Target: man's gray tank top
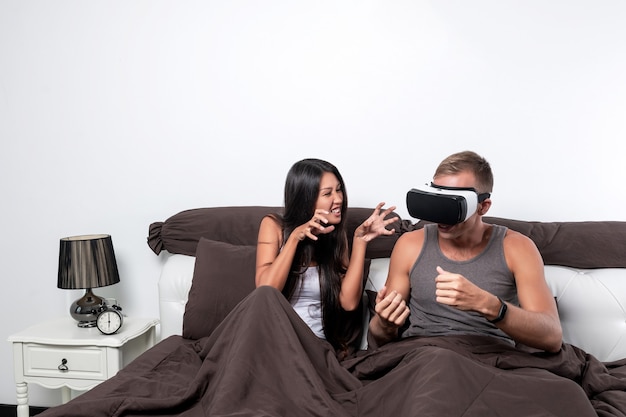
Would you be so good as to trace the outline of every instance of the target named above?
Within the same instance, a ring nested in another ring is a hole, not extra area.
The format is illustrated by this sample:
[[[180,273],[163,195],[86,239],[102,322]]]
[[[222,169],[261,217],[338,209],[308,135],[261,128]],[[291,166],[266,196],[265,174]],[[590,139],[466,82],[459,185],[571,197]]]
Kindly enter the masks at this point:
[[[511,338],[477,312],[463,311],[437,302],[435,295],[435,279],[438,274],[435,267],[440,266],[448,272],[461,274],[479,287],[515,305],[519,305],[514,276],[508,267],[504,256],[503,241],[507,228],[499,225],[493,225],[492,233],[485,249],[478,256],[466,261],[456,261],[449,259],[441,252],[438,242],[438,232],[436,224],[425,225],[425,236],[422,250],[410,272],[410,280],[411,286],[409,328],[403,332],[402,337],[447,335],[456,334],[478,334],[495,336],[513,342]]]

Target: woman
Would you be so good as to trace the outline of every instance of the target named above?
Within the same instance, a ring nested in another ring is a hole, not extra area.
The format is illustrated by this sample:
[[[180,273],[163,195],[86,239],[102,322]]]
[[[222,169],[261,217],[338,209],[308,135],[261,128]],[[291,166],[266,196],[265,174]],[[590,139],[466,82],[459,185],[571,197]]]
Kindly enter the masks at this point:
[[[317,159],[305,159],[294,164],[287,175],[284,193],[284,215],[268,215],[261,221],[257,247],[256,286],[269,285],[281,291],[315,334],[331,343],[340,356],[344,356],[351,348],[350,344],[355,328],[361,324],[361,315],[358,311],[363,293],[363,272],[367,243],[378,236],[394,234],[385,228],[397,218],[385,219],[395,208],[394,206],[382,211],[383,203],[379,203],[370,216],[354,231],[352,251],[349,257],[345,217],[348,204],[344,182],[337,168],[329,162]]]

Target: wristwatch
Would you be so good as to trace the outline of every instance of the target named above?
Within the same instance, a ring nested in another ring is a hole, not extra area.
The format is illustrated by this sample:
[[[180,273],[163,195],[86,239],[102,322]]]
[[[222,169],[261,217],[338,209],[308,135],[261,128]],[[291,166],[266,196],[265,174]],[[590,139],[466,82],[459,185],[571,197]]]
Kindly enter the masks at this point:
[[[501,304],[499,312],[497,317],[492,320],[488,320],[494,324],[503,320],[506,314],[507,310],[507,304],[499,297],[497,297]]]

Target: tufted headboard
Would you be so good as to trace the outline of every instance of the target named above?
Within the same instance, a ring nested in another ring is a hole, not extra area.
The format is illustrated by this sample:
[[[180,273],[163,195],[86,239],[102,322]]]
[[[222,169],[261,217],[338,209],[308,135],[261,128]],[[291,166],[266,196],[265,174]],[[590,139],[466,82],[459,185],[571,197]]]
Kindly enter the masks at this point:
[[[501,224],[525,234],[535,241],[544,259],[547,282],[557,301],[564,334],[564,340],[582,348],[605,362],[626,357],[626,222],[530,222],[490,217],[484,217],[485,222]],[[196,265],[205,255],[197,259],[198,242],[202,239],[223,240],[235,246],[255,246],[258,225],[265,214],[276,212],[278,207],[224,207],[195,209],[181,212],[162,222],[150,224],[148,243],[155,253],[167,252],[159,283],[161,326],[161,338],[174,334],[181,334]],[[423,227],[424,223],[399,219],[394,225],[396,235],[373,241],[368,250],[368,257],[372,258],[367,286],[371,291],[380,288],[386,279],[390,252],[401,233]],[[371,213],[371,209],[351,208],[349,220],[352,230]]]

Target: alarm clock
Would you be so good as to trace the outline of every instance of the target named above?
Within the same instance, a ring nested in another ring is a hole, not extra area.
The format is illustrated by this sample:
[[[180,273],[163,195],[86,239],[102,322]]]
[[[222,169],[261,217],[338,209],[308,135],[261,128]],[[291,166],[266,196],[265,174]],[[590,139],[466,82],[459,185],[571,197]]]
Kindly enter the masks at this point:
[[[110,305],[104,305],[100,310],[97,315],[96,322],[96,326],[101,333],[105,335],[111,335],[116,333],[122,327],[123,321],[123,316],[121,312],[122,308],[116,304]]]

